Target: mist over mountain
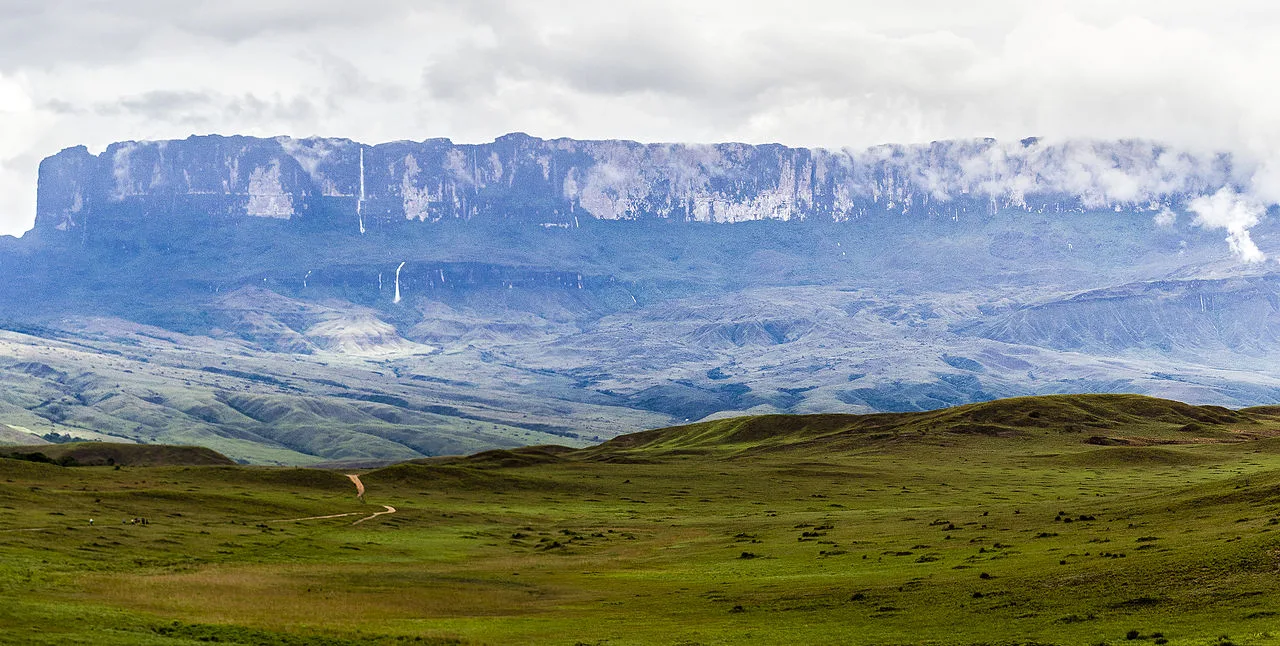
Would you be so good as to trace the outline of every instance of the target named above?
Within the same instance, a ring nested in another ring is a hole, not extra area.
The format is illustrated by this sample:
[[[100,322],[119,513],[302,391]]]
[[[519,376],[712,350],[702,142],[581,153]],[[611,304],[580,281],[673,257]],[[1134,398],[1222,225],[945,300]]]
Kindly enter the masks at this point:
[[[539,139],[514,133],[480,146],[439,139],[366,145],[343,139],[212,137],[114,144],[96,156],[83,147],[67,149],[41,163],[36,227],[20,239],[0,239],[0,384],[0,429],[20,433],[205,444],[237,459],[264,462],[396,459],[542,442],[579,443],[673,422],[740,413],[920,410],[1014,395],[1077,392],[1133,392],[1233,406],[1280,402],[1274,350],[1280,337],[1280,283],[1265,258],[1276,236],[1264,210],[1242,194],[1254,169],[1223,155],[1176,150],[1148,141],[953,141],[841,151],[738,144],[697,145]]]

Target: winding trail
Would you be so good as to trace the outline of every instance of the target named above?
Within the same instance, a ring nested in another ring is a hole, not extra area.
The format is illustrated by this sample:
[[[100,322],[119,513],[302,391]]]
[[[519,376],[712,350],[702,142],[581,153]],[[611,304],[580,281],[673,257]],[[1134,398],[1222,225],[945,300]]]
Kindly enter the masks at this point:
[[[392,514],[397,512],[395,507],[388,505],[383,505],[384,511],[374,513],[374,514],[361,518],[353,522],[352,525],[356,525],[372,519],[382,515]],[[357,474],[347,474],[347,476],[357,488],[357,497],[364,503],[365,487]]]
[[[267,522],[292,522],[312,520],[327,519],[343,517],[355,515],[359,515],[359,512],[351,512],[349,513],[345,513],[329,515],[307,517],[290,519],[284,519],[269,521]]]
[[[359,515],[362,513],[360,512],[345,513],[290,519],[277,520],[269,522],[292,522],[314,520],[328,519]],[[358,519],[350,524],[356,525],[382,515],[392,514],[397,512],[395,507],[388,505],[382,505],[384,510]],[[357,474],[346,474],[346,476],[355,485],[357,492],[357,497],[364,503],[365,487]]]
[[[396,513],[396,508],[389,505],[383,505],[385,511],[378,512],[366,517],[358,519],[351,524],[354,525],[359,524],[363,522],[377,517],[383,515]]]

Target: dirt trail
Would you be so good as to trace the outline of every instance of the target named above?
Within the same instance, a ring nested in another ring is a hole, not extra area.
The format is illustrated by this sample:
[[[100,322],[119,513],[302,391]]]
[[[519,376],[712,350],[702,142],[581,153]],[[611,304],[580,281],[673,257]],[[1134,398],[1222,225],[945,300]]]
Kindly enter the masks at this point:
[[[292,522],[312,520],[327,519],[343,517],[355,515],[359,515],[359,512],[351,512],[349,513],[345,513],[329,515],[307,517],[290,519],[285,519],[269,521],[267,522]]]
[[[311,520],[330,519],[356,515],[360,515],[360,512],[345,513],[301,518],[272,521],[273,522],[291,522]],[[355,525],[382,515],[396,513],[397,509],[389,505],[383,505],[384,511],[374,513],[356,520],[351,525]],[[346,474],[346,477],[352,481],[356,488],[357,492],[357,496],[362,502],[364,501],[365,487],[357,474]]]
[[[357,497],[363,501],[365,490],[365,488],[358,475],[354,474],[348,474],[345,476],[352,481],[357,490]]]
[[[389,505],[383,505],[385,511],[378,512],[366,517],[356,520],[351,525],[355,525],[382,515],[396,513],[396,508]]]
[[[384,511],[374,513],[374,514],[358,519],[351,524],[355,525],[377,517],[383,515],[396,513],[396,508],[389,505],[383,505]],[[365,488],[358,475],[354,474],[347,474],[347,477],[353,482],[357,489],[357,496],[363,503],[364,499]]]

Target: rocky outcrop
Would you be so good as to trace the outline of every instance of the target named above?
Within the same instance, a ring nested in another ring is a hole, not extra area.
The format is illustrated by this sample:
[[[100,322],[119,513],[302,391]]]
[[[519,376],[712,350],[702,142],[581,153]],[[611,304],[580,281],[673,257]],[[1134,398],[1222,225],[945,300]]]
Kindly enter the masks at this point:
[[[1226,155],[1197,155],[1144,141],[946,141],[914,146],[887,145],[861,150],[833,150],[738,144],[693,145],[536,138],[512,133],[487,144],[463,145],[445,139],[365,145],[346,139],[307,139],[204,136],[172,141],[116,143],[97,156],[80,146],[45,159],[40,167],[37,230],[70,231],[103,223],[189,218],[212,220],[247,217],[307,220],[322,227],[357,231],[404,222],[483,219],[516,220],[552,227],[576,227],[585,219],[662,219],[705,222],[808,219],[841,221],[882,214],[907,214],[952,218],[1010,209],[1041,212],[1179,209],[1187,199],[1230,185],[1241,172]]]

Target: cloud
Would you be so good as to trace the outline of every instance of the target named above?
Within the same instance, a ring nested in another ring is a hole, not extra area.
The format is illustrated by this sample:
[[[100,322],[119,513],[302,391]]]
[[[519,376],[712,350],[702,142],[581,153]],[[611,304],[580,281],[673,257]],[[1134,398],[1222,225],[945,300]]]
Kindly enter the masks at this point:
[[[1211,196],[1203,196],[1191,201],[1188,205],[1188,209],[1197,215],[1192,223],[1203,228],[1226,230],[1228,234],[1227,241],[1231,250],[1241,261],[1249,263],[1264,262],[1266,258],[1253,241],[1248,230],[1259,223],[1266,210],[1264,205],[1248,197],[1238,194],[1230,188],[1223,187]]]
[[[163,54],[156,48],[174,33],[196,45],[233,45],[261,38],[316,35],[328,30],[349,31],[404,19],[419,7],[446,7],[455,3],[435,1],[417,3],[410,0],[364,0],[356,7],[346,0],[278,0],[266,3],[259,0],[190,0],[176,3],[169,0],[0,0],[0,43],[0,69],[90,63],[98,66]]]

